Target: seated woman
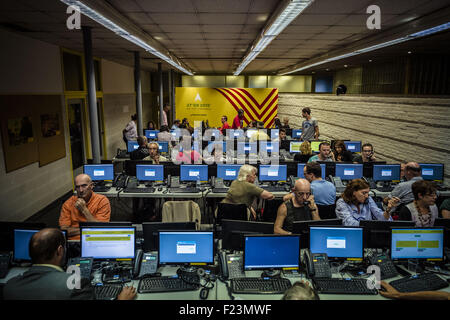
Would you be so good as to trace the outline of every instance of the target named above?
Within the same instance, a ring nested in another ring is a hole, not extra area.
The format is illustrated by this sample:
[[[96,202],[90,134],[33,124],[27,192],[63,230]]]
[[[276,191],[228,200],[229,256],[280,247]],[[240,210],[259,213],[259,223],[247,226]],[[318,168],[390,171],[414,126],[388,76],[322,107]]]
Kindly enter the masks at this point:
[[[344,141],[340,140],[337,140],[334,145],[333,153],[335,158],[336,162],[352,162],[353,157],[352,152],[348,151],[346,148]]]
[[[300,146],[300,153],[298,153],[294,156],[294,160],[299,162],[302,163],[307,163],[312,154],[311,146],[309,141],[304,141]]]
[[[337,218],[342,219],[342,224],[346,226],[359,226],[359,222],[362,220],[387,220],[392,221],[392,218],[390,214],[391,210],[399,203],[400,199],[395,197],[389,200],[386,210],[384,212],[378,207],[373,199],[369,195],[370,190],[368,185],[363,179],[355,179],[348,183],[344,192],[343,193],[341,198],[336,201],[336,214]]]
[[[436,188],[432,182],[424,180],[418,180],[412,184],[411,188],[414,196],[414,201],[402,207],[399,213],[400,220],[409,221],[414,221],[417,227],[430,227],[434,225],[434,221],[438,216],[438,209],[435,203],[437,198],[436,192]]]
[[[149,121],[147,124],[147,128],[145,129],[150,130],[156,130],[156,126],[154,122],[153,121]]]

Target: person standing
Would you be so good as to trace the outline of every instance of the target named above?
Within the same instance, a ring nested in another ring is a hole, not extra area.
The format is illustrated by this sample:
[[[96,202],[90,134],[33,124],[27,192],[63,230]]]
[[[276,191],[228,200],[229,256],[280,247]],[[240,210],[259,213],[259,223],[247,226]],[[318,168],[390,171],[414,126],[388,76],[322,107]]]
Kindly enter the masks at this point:
[[[244,110],[239,108],[237,116],[234,119],[232,125],[232,129],[241,129],[243,128],[244,114]]]
[[[226,136],[226,129],[230,129],[231,128],[227,122],[227,116],[225,115],[223,115],[221,119],[222,125],[223,126],[219,129],[222,133],[222,135]]]
[[[300,139],[309,141],[312,140],[318,140],[319,136],[319,130],[318,121],[314,118],[311,115],[311,109],[308,107],[306,107],[302,109],[302,117],[306,119],[302,122],[302,133]]]
[[[164,125],[168,126],[168,119],[167,114],[170,110],[170,105],[166,103],[163,108],[162,119],[161,125],[160,127]]]
[[[137,114],[135,114],[131,116],[131,120],[127,125],[123,131],[123,139],[126,145],[127,145],[128,141],[135,140],[136,140],[138,136],[137,131],[137,127],[136,123],[137,119]]]

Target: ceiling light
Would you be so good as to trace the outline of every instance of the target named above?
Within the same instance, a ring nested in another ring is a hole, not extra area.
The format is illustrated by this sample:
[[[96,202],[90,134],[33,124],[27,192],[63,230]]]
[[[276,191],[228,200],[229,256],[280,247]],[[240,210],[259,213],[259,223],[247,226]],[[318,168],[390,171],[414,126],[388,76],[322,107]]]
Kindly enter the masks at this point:
[[[304,66],[288,72],[281,73],[278,75],[284,75],[300,71],[322,64],[329,62],[343,59],[349,57],[372,51],[382,48],[397,44],[411,40],[430,35],[438,32],[446,30],[450,28],[450,21],[441,25],[427,29],[411,34],[392,40],[382,43],[371,46],[361,49],[345,54],[323,60],[319,62]]]
[[[250,49],[237,69],[234,73],[235,76],[239,75],[245,68],[259,53],[263,51],[270,42],[280,33],[305,9],[315,0],[290,0],[284,9],[274,19],[270,19],[274,22],[269,23],[263,30],[262,34],[256,42]]]
[[[179,70],[189,75],[193,75],[191,71],[188,70],[184,67],[178,62],[174,60],[173,61],[174,57],[170,57],[170,54],[166,54],[162,53],[150,45],[140,38],[134,35],[111,20],[107,18],[100,13],[90,7],[82,2],[77,0],[59,0],[69,6],[71,5],[79,7],[81,13],[85,15],[120,36],[131,42],[147,51],[163,60]]]
[[[345,64],[344,67],[347,68],[349,66]]]
[[[406,52],[409,54],[411,54],[411,51]]]

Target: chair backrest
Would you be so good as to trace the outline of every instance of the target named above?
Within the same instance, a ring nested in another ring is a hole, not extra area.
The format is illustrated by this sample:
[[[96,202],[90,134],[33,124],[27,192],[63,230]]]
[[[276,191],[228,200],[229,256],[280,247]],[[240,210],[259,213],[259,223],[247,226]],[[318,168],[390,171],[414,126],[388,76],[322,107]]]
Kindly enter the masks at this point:
[[[217,215],[216,220],[216,224],[220,224],[222,219],[241,220],[248,220],[247,206],[244,204],[232,204],[219,202],[218,205]]]
[[[262,216],[262,221],[267,222],[275,222],[276,219],[279,206],[283,203],[283,199],[275,199],[270,201],[266,201],[264,205],[264,210]]]
[[[335,213],[336,206],[335,204],[329,205],[318,205],[317,203],[318,211],[319,215],[321,219],[335,219],[336,217],[336,211]]]
[[[162,210],[162,222],[197,222],[197,228],[198,230],[201,222],[201,213],[199,205],[195,202],[191,200],[186,201],[168,201],[164,203]]]

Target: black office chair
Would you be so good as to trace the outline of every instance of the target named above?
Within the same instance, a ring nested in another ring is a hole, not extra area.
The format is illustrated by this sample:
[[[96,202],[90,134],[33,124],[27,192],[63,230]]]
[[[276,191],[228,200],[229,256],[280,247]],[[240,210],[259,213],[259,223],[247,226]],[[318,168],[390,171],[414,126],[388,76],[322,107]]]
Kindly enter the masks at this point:
[[[267,222],[275,222],[277,216],[277,212],[279,207],[283,202],[283,200],[281,199],[276,199],[269,201],[265,201],[264,211],[263,212],[262,217],[262,221]]]
[[[219,202],[218,205],[217,211],[217,215],[215,219],[215,224],[221,224],[221,219],[242,220],[247,221],[248,219],[247,206],[244,204],[232,204]]]
[[[318,212],[321,219],[336,219],[336,211],[335,213],[336,206],[335,204],[329,205],[318,205],[317,203]]]

